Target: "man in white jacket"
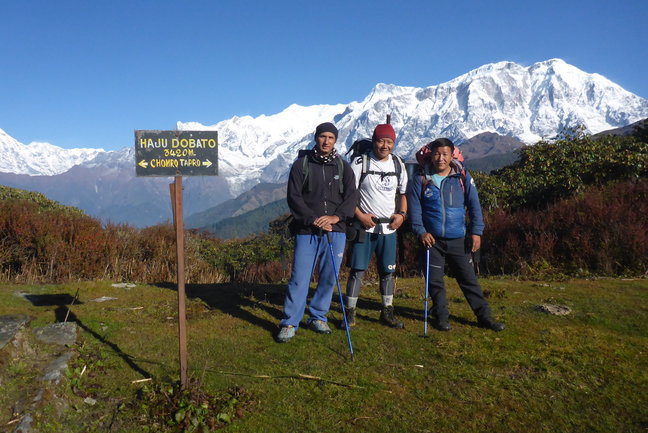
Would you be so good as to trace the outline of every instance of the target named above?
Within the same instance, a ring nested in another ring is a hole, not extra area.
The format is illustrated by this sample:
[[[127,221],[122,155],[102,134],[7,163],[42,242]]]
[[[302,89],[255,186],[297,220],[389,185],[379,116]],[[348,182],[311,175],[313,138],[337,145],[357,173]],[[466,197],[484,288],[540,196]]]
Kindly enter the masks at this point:
[[[352,242],[349,257],[350,272],[346,292],[347,323],[351,326],[355,325],[356,307],[363,276],[369,265],[371,258],[375,253],[380,281],[380,289],[383,307],[380,318],[382,323],[395,328],[403,328],[403,323],[395,318],[393,305],[394,283],[393,274],[396,269],[397,230],[407,218],[407,202],[406,198],[407,174],[404,164],[400,158],[392,154],[396,138],[395,132],[391,124],[380,124],[375,128],[372,138],[373,149],[368,154],[355,157],[351,162],[351,167],[355,175],[359,198],[354,215],[359,230],[356,239]]]

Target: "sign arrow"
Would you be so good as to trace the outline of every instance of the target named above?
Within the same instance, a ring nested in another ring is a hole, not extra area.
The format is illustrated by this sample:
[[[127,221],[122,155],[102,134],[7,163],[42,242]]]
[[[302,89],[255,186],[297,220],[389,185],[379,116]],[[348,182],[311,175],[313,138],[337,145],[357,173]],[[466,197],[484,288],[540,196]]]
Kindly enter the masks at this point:
[[[139,162],[138,165],[144,168],[147,168],[148,164],[149,163],[145,160],[143,160]]]
[[[203,164],[204,166],[209,167],[212,165],[212,162],[208,159],[207,158]]]

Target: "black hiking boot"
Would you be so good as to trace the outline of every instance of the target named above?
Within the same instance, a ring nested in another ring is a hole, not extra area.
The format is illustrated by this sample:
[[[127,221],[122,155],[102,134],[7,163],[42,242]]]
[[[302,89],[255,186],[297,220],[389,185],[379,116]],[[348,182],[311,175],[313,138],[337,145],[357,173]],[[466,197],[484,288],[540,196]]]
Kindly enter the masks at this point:
[[[502,331],[505,329],[505,325],[496,321],[489,317],[487,318],[479,318],[478,321],[478,325],[483,328],[489,329],[493,331],[498,332]]]
[[[394,306],[387,306],[383,308],[380,317],[380,322],[384,324],[393,328],[404,328],[404,323],[395,318],[394,313]]]
[[[434,319],[433,324],[434,328],[440,331],[446,332],[451,330],[452,329],[450,324],[449,323],[448,319],[444,319],[443,318],[439,319]]]
[[[356,324],[355,318],[356,312],[356,308],[345,308],[346,320],[348,324],[349,328],[355,326]],[[340,329],[346,329],[345,326],[345,322],[343,317],[342,320],[339,325]]]

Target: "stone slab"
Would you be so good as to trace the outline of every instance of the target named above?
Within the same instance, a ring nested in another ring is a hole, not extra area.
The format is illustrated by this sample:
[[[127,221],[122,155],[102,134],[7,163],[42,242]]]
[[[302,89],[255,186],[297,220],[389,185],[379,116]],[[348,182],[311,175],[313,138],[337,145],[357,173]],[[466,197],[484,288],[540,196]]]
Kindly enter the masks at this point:
[[[30,320],[29,316],[23,315],[4,315],[0,317],[0,350],[8,343],[12,340],[16,333],[26,325]]]
[[[58,322],[60,323],[49,324],[44,327],[35,329],[34,333],[37,339],[42,342],[52,344],[56,344],[69,346],[75,343],[77,336],[77,325],[73,322]]]
[[[536,308],[539,311],[549,314],[562,316],[564,315],[568,315],[571,313],[571,309],[568,307],[563,305],[545,304],[537,305]]]
[[[46,367],[44,376],[40,379],[44,381],[49,381],[58,384],[63,374],[67,367],[67,363],[74,353],[71,352],[66,352],[53,361]]]
[[[32,430],[31,425],[33,421],[31,414],[26,414],[22,419],[16,428],[13,432],[14,433],[30,433]]]

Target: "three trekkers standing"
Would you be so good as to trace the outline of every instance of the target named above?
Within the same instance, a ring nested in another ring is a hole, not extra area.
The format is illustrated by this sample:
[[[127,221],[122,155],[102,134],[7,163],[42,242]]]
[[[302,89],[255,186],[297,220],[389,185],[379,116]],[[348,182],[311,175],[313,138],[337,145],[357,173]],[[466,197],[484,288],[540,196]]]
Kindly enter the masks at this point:
[[[291,167],[288,184],[287,200],[293,219],[290,226],[295,242],[292,272],[287,289],[277,342],[288,342],[294,337],[305,311],[311,278],[317,262],[319,276],[316,290],[308,306],[309,316],[307,326],[316,333],[331,334],[327,317],[346,242],[347,223],[354,217],[357,234],[350,244],[348,255],[350,270],[346,293],[346,321],[350,327],[356,324],[357,303],[364,274],[374,253],[380,279],[379,285],[382,304],[380,322],[394,328],[403,328],[403,323],[395,317],[393,303],[397,237],[396,232],[410,214],[412,229],[430,256],[428,289],[431,296],[435,328],[442,331],[450,331],[448,307],[443,279],[446,259],[454,269],[458,283],[482,327],[497,331],[504,330],[504,325],[493,320],[464,243],[466,235],[466,207],[469,215],[469,232],[473,253],[479,249],[484,225],[474,180],[453,159],[454,146],[449,139],[437,139],[426,146],[425,174],[409,180],[402,160],[392,154],[396,139],[395,131],[390,124],[379,124],[373,132],[371,153],[353,158],[350,165],[334,150],[339,130],[331,123],[322,123],[315,130],[315,147],[297,158]],[[327,255],[332,248],[335,259]]]

